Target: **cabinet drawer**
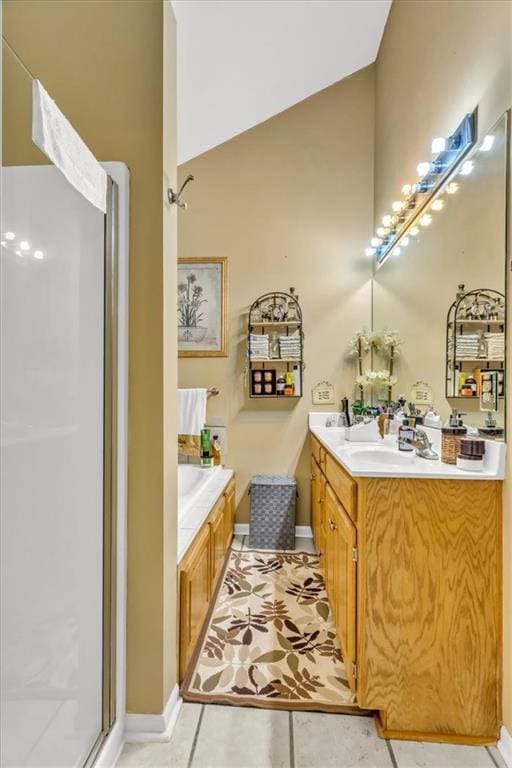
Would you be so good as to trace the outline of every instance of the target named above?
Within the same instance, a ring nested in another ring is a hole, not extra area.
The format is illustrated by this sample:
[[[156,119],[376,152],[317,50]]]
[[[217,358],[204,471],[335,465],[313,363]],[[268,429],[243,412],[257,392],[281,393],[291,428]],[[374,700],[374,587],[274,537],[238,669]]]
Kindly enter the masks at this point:
[[[325,459],[325,451],[317,439],[312,435],[310,435],[311,444],[311,448],[312,454],[317,463],[322,466]]]
[[[329,454],[326,454],[325,461],[325,471],[327,480],[333,489],[348,514],[353,521],[357,521],[357,509],[356,498],[357,484],[339,465]]]

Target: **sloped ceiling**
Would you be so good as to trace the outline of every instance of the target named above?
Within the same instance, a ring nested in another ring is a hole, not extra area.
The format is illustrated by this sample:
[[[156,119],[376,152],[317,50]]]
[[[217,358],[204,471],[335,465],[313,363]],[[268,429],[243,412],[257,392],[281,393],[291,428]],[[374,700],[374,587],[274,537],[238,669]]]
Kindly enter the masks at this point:
[[[392,0],[172,0],[178,24],[178,161],[182,163],[250,128],[374,61],[376,56]]]

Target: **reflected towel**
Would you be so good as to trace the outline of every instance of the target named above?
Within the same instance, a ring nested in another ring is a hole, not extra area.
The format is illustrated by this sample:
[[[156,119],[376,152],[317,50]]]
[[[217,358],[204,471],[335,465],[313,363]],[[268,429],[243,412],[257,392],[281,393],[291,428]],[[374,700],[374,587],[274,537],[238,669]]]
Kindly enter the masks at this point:
[[[198,388],[196,389],[178,389],[178,453],[186,455],[199,455],[200,451],[200,434],[204,426],[206,419],[207,388]]]

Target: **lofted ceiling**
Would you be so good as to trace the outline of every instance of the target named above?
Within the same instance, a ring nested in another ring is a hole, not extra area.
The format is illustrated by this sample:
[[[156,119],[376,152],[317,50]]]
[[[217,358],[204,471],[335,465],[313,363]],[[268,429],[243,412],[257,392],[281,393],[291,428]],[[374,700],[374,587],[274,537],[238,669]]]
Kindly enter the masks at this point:
[[[178,162],[182,163],[250,128],[374,61],[376,56],[392,0],[172,0],[178,24]]]

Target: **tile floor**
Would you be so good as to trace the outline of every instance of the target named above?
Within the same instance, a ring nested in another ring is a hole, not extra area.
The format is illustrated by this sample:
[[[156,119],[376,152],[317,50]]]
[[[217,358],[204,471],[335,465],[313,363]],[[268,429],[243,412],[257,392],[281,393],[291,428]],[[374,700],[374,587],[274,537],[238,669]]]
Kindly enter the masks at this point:
[[[399,741],[385,741],[378,738],[372,718],[345,715],[302,712],[286,712],[249,708],[183,703],[171,740],[167,743],[126,744],[117,763],[117,768],[475,768],[506,768],[497,748],[474,747]],[[297,550],[315,552],[311,539],[297,539]],[[236,536],[233,544],[234,548],[244,548],[245,537]]]

